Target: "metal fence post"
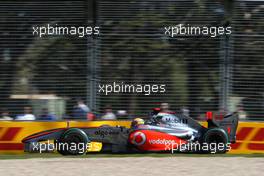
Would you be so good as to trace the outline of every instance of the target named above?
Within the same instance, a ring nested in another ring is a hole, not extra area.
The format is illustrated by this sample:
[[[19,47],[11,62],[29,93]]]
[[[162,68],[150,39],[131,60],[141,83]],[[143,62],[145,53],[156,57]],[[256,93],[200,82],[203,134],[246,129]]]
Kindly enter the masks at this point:
[[[87,38],[87,45],[86,43],[87,49],[87,91],[86,100],[91,110],[95,111],[97,110],[96,103],[97,98],[96,97],[96,84],[97,64],[96,59],[97,59],[96,55],[96,51],[94,47],[96,46],[96,40],[93,35],[92,36]],[[96,26],[96,0],[86,0],[87,4],[88,7],[85,9],[88,9],[87,16],[88,14],[88,25],[89,23],[92,27]]]
[[[233,59],[232,34],[230,35],[226,35],[226,34],[221,37],[220,46],[220,78],[221,82],[220,83],[220,89],[221,87],[220,94],[220,101],[219,108],[228,111],[230,111],[230,99],[232,88],[232,77],[233,63]],[[234,6],[234,2],[224,1],[225,15],[224,26],[226,27],[231,23],[233,14]]]
[[[231,84],[232,74],[232,58],[230,52],[231,48],[230,37],[226,35],[221,38],[220,47],[220,70],[221,84],[220,89],[221,87],[220,94],[220,107],[218,108],[228,111],[230,110],[229,104],[230,94],[232,88]]]

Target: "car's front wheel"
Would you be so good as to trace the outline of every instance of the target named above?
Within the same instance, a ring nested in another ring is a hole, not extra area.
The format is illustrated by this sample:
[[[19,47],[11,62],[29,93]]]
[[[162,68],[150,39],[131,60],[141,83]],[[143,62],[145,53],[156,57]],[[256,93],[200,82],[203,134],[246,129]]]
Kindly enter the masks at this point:
[[[58,153],[62,154],[63,155],[81,155],[86,153],[88,145],[90,141],[88,137],[83,130],[76,128],[72,128],[70,129],[69,129],[63,133],[59,140],[56,140],[55,142],[57,149]]]

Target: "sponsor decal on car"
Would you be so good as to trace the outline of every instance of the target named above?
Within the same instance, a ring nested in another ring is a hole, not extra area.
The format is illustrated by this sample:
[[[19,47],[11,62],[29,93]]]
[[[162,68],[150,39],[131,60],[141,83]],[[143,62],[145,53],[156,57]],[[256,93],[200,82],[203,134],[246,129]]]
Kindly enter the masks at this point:
[[[97,132],[96,130],[94,134],[97,135],[101,136],[103,139],[105,136],[112,135],[117,135],[120,133],[116,131],[108,131],[104,130],[106,131],[102,130],[98,130]]]
[[[144,133],[140,132],[135,132],[137,133],[134,133],[132,138],[131,143],[138,146],[143,145],[146,141],[146,137]]]
[[[176,142],[173,140],[160,139],[154,140],[156,139],[151,139],[153,140],[149,140],[149,143],[152,144],[165,144],[165,145],[169,144],[173,144]]]

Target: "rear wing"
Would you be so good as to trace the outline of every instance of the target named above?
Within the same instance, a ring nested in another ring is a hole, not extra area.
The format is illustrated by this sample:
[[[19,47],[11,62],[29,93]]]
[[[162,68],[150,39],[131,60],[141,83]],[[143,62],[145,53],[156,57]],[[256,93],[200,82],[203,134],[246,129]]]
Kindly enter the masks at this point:
[[[229,142],[234,143],[236,142],[236,131],[237,131],[237,126],[238,126],[238,113],[237,112],[235,112],[231,114],[228,114],[228,115],[223,116],[222,118],[219,118],[219,117],[217,118],[217,115],[216,118],[215,118],[212,116],[212,113],[210,112],[207,113],[207,122],[208,122],[208,128],[214,128],[214,127],[217,127],[225,130],[228,135],[229,138]],[[208,113],[211,113],[211,114],[208,114]]]

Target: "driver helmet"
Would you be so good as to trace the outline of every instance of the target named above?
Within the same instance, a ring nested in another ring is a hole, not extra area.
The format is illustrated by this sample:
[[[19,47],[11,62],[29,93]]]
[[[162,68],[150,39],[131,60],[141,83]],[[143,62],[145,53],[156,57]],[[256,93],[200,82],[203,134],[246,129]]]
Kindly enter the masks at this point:
[[[132,121],[131,126],[132,127],[137,127],[138,125],[142,125],[146,122],[141,118],[136,118]]]

